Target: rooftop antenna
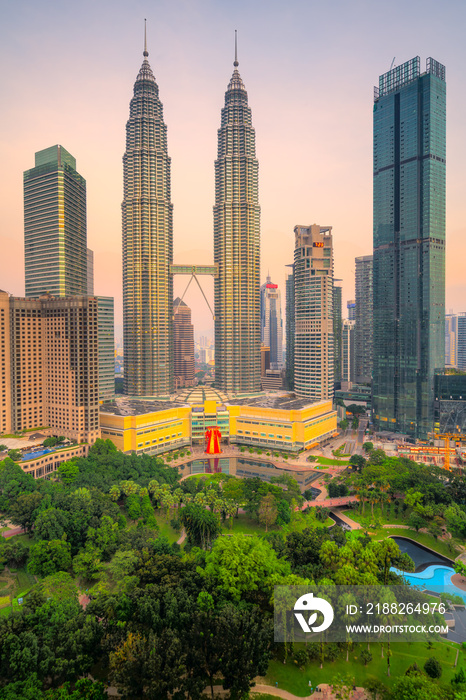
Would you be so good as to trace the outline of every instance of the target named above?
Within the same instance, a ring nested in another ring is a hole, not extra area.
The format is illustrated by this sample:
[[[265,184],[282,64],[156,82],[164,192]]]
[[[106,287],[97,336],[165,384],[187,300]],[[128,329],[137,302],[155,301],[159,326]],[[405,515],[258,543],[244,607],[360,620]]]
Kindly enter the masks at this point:
[[[147,45],[146,32],[146,19],[144,19],[144,50],[143,55],[144,57],[148,57]]]
[[[394,57],[391,64],[390,69],[391,71],[392,69],[393,68],[396,57]]]
[[[238,67],[239,63],[237,59],[237,30],[235,30],[235,59],[234,64],[235,68]]]

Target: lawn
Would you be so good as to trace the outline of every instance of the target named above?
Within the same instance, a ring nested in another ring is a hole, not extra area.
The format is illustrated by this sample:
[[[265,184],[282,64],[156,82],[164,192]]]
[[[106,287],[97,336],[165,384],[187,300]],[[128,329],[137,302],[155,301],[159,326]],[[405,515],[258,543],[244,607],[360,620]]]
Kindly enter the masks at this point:
[[[322,465],[335,466],[339,466],[343,465],[347,466],[349,462],[348,460],[344,460],[332,459],[318,456],[316,461],[320,464]]]
[[[383,515],[380,506],[374,506],[374,515],[372,518],[370,503],[366,502],[364,516],[360,510],[360,508],[346,511],[346,515],[357,522],[369,526],[371,523],[380,522],[381,524],[406,525],[406,520],[399,511],[397,516],[395,518],[394,509],[387,506],[384,507]]]
[[[169,521],[159,511],[155,511],[155,516],[159,529],[159,535],[167,538],[170,543],[177,542],[181,534],[181,531],[177,531],[171,526]]]
[[[271,660],[265,679],[258,681],[273,686],[278,680],[278,687],[301,697],[307,696],[309,692],[309,679],[314,687],[321,683],[330,683],[337,674],[350,675],[354,677],[356,686],[362,686],[370,678],[376,678],[385,682],[390,688],[397,678],[405,674],[407,668],[415,662],[422,667],[429,656],[435,656],[442,662],[443,672],[441,680],[442,684],[447,685],[460,667],[465,661],[465,650],[460,650],[457,669],[453,668],[456,657],[458,646],[450,642],[435,642],[432,649],[428,649],[425,643],[391,643],[392,656],[390,660],[391,670],[391,677],[387,679],[386,672],[387,668],[386,649],[384,644],[384,659],[381,658],[381,645],[373,643],[369,646],[374,659],[365,667],[358,657],[363,648],[367,648],[365,644],[356,645],[346,663],[346,652],[334,662],[325,661],[321,670],[319,660],[314,660],[306,665],[305,670],[300,670],[289,655],[286,665],[280,660]]]
[[[261,535],[265,534],[265,527],[245,513],[239,513],[238,517],[233,517],[233,527],[230,529],[228,518],[222,525],[222,534],[256,534]],[[278,526],[273,526],[268,529],[268,531],[278,531],[282,528]]]

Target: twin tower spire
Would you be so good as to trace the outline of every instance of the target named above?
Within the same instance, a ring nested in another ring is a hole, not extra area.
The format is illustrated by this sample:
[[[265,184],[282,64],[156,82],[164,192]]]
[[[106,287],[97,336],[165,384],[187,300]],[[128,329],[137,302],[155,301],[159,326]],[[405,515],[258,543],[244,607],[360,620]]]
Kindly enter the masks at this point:
[[[157,84],[148,60],[146,26],[145,22],[143,63],[136,79],[126,130],[126,150],[123,157],[124,177],[124,196],[122,204],[123,262],[124,393],[136,397],[167,398],[174,392],[173,349],[173,207],[171,201],[171,161],[168,155],[167,132]],[[255,136],[246,90],[238,70],[236,30],[234,70],[225,95],[225,104],[221,111],[221,125],[218,131],[218,154],[215,163],[214,243],[215,388],[232,395],[260,391],[260,208],[258,202],[258,162],[255,155]]]

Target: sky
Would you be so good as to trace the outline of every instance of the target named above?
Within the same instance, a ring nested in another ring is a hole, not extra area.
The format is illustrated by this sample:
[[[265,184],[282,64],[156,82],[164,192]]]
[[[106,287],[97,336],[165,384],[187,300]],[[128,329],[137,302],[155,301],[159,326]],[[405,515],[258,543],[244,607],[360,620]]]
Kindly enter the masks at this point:
[[[447,233],[446,310],[466,311],[466,278],[463,271],[466,254],[466,152],[465,29],[466,3],[455,0],[392,0],[391,4],[364,0],[247,0],[152,0],[79,0],[0,0],[0,288],[21,297],[24,289],[23,172],[34,166],[34,153],[58,142],[76,158],[78,171],[87,181],[88,245],[95,253],[95,294],[115,297],[116,338],[122,335],[121,208],[123,181],[122,158],[125,148],[125,129],[134,82],[142,62],[144,17],[147,21],[148,57],[158,84],[168,131],[168,147],[172,162],[172,200],[174,207],[174,263],[209,263],[213,261],[214,162],[225,91],[233,70],[235,28],[238,32],[239,70],[248,93],[256,135],[261,213],[261,282],[269,272],[285,299],[286,264],[293,262],[294,226],[315,224],[333,226],[335,277],[343,280],[343,301],[354,298],[354,257],[372,254],[372,125],[373,87],[381,74],[419,54],[422,71],[429,55],[446,65],[447,95]],[[192,307],[195,335],[213,335],[213,320],[199,290],[193,282],[184,299]],[[189,278],[176,277],[174,295],[182,295]],[[213,280],[203,277],[203,286],[213,306]]]

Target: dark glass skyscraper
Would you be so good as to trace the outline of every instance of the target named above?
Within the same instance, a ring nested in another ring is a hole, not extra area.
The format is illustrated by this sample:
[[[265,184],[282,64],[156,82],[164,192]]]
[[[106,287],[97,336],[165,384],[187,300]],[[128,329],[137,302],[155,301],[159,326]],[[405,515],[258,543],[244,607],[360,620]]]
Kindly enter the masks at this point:
[[[173,389],[173,285],[170,267],[173,261],[173,236],[170,176],[170,161],[167,150],[167,129],[163,119],[163,109],[157,84],[148,61],[148,53],[145,48],[143,62],[134,86],[134,95],[130,104],[130,116],[126,126],[126,151],[123,158],[124,170],[124,199],[122,205],[123,235],[123,323],[124,345],[124,392],[133,396],[167,396]]]
[[[415,437],[425,437],[433,426],[433,394],[434,370],[444,365],[445,279],[445,115],[446,102],[445,67],[430,57],[425,72],[420,73],[420,59],[417,57],[381,76],[375,94],[374,117],[374,208],[373,305],[374,325],[373,348],[373,416],[375,429],[402,432]]]
[[[372,378],[372,351],[373,329],[373,255],[359,257],[355,258],[355,312],[354,351],[355,373],[355,383],[370,383]]]
[[[258,199],[258,163],[255,152],[255,134],[246,90],[238,70],[238,62],[235,57],[233,74],[225,94],[225,105],[221,113],[221,126],[218,132],[218,156],[215,162],[214,249],[214,261],[219,268],[214,283],[215,323],[215,357],[216,387],[224,392],[240,393],[260,390],[260,209]]]

